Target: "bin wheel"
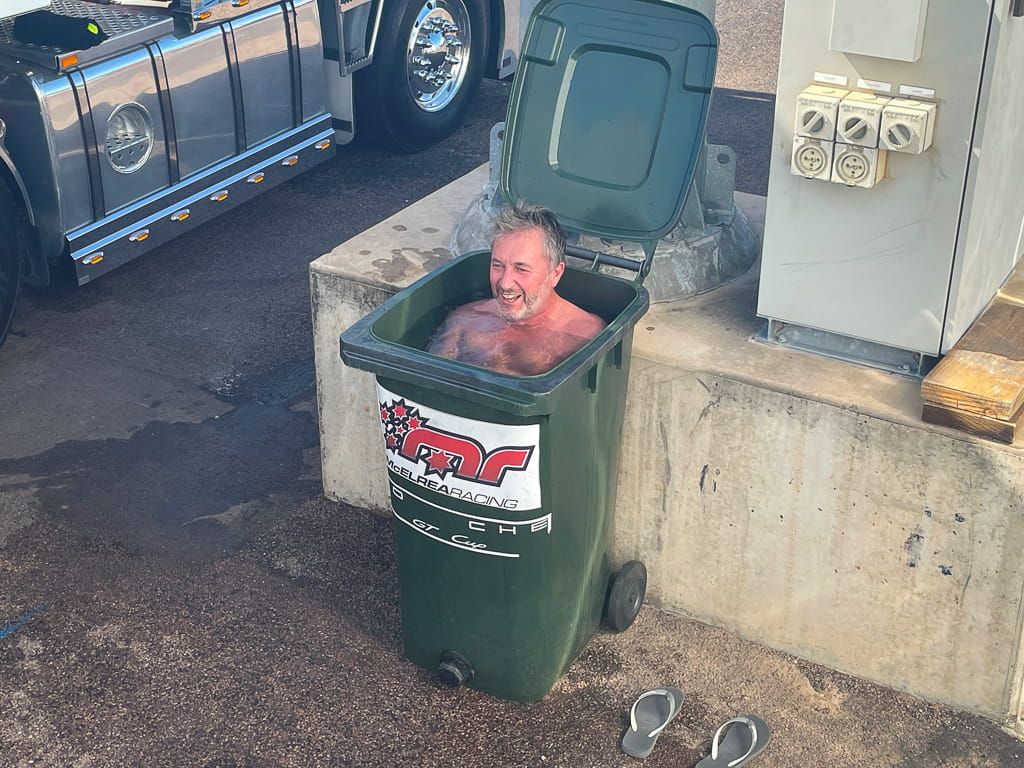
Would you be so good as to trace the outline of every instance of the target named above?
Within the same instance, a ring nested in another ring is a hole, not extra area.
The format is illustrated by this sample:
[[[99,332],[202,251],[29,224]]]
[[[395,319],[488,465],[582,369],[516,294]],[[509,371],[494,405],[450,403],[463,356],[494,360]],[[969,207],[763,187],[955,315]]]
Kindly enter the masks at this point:
[[[647,573],[644,564],[639,561],[628,561],[612,579],[605,612],[605,620],[610,629],[616,632],[622,632],[629,628],[637,617],[644,600],[647,582]]]
[[[439,678],[444,685],[454,688],[469,682],[474,677],[474,669],[467,659],[455,651],[447,650],[441,654],[438,670]]]

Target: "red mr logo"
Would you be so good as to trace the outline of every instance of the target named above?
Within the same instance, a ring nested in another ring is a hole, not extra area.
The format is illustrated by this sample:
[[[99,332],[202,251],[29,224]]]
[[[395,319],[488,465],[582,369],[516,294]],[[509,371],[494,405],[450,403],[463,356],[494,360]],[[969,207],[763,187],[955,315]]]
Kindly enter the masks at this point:
[[[423,461],[426,465],[424,475],[437,474],[442,480],[450,473],[461,479],[498,487],[508,471],[525,470],[536,447],[532,446],[521,447],[503,446],[489,452],[476,440],[427,426],[429,419],[420,415],[417,408],[408,406],[403,399],[381,404],[381,418],[385,428],[385,447],[416,463]]]

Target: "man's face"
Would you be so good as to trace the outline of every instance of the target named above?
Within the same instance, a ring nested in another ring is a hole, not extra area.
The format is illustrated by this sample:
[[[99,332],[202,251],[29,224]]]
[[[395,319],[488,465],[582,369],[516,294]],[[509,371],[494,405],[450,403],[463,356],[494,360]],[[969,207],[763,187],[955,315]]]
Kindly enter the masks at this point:
[[[511,322],[527,320],[543,311],[554,296],[554,288],[564,270],[564,263],[551,270],[543,248],[543,235],[539,229],[529,229],[502,235],[493,243],[490,267],[490,283],[500,316]]]

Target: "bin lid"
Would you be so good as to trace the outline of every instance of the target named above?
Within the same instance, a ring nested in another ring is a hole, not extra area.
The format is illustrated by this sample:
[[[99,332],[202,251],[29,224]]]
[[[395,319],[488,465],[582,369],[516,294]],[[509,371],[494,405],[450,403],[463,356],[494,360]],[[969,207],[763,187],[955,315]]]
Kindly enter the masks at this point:
[[[653,243],[677,223],[701,148],[717,57],[718,39],[712,23],[697,10],[662,0],[540,0],[531,17],[511,94],[503,144],[500,177],[501,190],[508,201],[524,199],[553,209],[567,229],[618,240]]]

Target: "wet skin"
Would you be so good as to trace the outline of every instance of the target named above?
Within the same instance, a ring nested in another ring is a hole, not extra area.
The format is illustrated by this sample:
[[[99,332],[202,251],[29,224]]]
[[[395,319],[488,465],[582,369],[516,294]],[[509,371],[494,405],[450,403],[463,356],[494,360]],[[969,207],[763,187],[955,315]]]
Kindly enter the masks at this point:
[[[552,270],[543,251],[543,237],[539,230],[525,230],[501,236],[494,242],[490,267],[490,281],[493,298],[467,304],[452,311],[438,329],[428,349],[432,353],[507,374],[520,375],[538,375],[548,371],[594,338],[607,325],[600,317],[585,311],[558,295],[554,289],[564,271],[564,263]]]

